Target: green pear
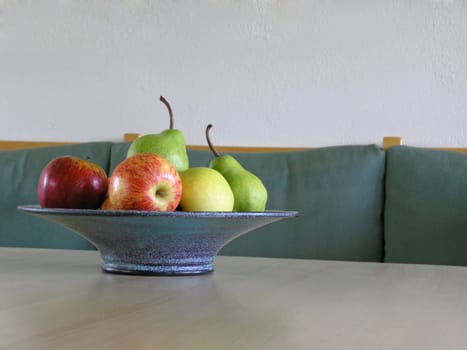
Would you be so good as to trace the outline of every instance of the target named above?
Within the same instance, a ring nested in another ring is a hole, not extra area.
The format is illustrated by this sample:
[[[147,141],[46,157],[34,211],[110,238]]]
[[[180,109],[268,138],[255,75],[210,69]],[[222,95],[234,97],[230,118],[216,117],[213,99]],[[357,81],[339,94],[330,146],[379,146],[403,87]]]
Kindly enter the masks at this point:
[[[180,130],[174,129],[174,121],[172,109],[167,100],[162,95],[159,100],[165,104],[169,112],[170,120],[170,125],[169,129],[165,130],[158,134],[150,134],[144,135],[132,142],[127,152],[127,158],[139,153],[153,153],[163,157],[170,161],[179,172],[189,168],[189,161],[187,153],[185,139],[183,134]]]
[[[206,167],[193,167],[179,173],[182,181],[182,196],[180,202],[181,209],[184,211],[226,211],[231,212],[234,205],[234,196],[229,184],[223,176],[216,170]]]
[[[215,156],[215,158],[210,162],[209,167],[216,170],[222,174],[229,184],[234,195],[234,206],[233,211],[240,212],[261,212],[265,210],[268,196],[268,192],[260,178],[246,169],[231,155],[225,155],[221,156],[217,153],[210,140],[209,135],[209,130],[213,127],[210,123],[206,129],[206,138],[210,148]]]

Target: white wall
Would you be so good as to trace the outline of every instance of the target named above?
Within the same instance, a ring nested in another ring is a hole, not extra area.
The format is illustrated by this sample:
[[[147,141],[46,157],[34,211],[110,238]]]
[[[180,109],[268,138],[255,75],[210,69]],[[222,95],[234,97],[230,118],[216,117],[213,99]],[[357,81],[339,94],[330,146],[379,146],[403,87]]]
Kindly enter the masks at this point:
[[[437,146],[467,146],[467,0],[305,0],[299,1],[249,0],[103,0],[89,1],[67,0],[0,0],[0,139],[93,141],[98,140],[118,140],[124,132],[157,133],[168,126],[168,115],[158,99],[161,93],[172,103],[176,117],[176,127],[184,131],[188,144],[204,144],[204,130],[207,123],[213,123],[212,138],[215,144],[263,146],[319,146],[352,143],[380,143],[384,135],[403,135],[407,144]]]

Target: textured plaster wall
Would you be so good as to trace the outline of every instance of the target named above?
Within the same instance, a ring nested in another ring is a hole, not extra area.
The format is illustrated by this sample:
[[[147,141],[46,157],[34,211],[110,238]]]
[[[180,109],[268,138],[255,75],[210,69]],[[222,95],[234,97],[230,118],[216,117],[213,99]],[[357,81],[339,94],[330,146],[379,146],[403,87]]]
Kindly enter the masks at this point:
[[[204,130],[207,123],[213,123],[212,138],[216,144],[272,146],[319,146],[350,143],[379,143],[384,135],[404,136],[406,143],[417,145],[467,146],[467,0],[365,0],[242,1],[108,0],[90,1],[68,0],[0,0],[0,139],[69,140],[75,141],[118,140],[124,132],[153,133],[168,127],[168,116],[158,97],[162,94],[172,103],[176,117],[176,127],[184,131],[189,144],[204,144]]]

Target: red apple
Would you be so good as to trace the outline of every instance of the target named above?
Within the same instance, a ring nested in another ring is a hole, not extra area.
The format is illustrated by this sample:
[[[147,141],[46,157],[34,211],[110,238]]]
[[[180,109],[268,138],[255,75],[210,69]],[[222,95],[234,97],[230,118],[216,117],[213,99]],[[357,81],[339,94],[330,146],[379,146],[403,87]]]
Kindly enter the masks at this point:
[[[174,211],[177,207],[180,201],[182,192],[182,185],[180,177],[175,167],[166,159],[156,154],[144,153],[140,153],[130,157],[119,163],[109,178],[109,184],[107,196],[100,209],[123,210],[168,211]]]
[[[106,172],[98,164],[72,156],[61,156],[52,160],[45,166],[40,175],[37,190],[38,197],[41,207],[46,208],[98,209],[105,198],[108,186],[108,178]]]

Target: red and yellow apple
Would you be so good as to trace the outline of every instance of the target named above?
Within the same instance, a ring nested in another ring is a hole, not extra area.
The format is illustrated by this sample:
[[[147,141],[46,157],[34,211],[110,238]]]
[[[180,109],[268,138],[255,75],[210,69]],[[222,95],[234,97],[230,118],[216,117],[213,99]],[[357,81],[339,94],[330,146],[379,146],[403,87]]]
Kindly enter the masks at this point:
[[[51,160],[41,171],[37,188],[37,192],[39,203],[43,208],[90,209],[95,209],[99,208],[105,197],[108,185],[108,178],[106,172],[98,164],[73,156],[61,156]]]
[[[109,178],[109,184],[106,198],[100,209],[105,210],[132,210],[155,211],[174,211],[177,207],[180,201],[182,193],[182,183],[179,175],[175,167],[165,158],[155,154],[149,153],[140,153],[132,156],[119,163]]]

